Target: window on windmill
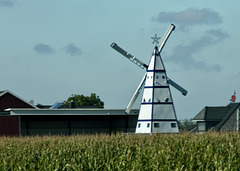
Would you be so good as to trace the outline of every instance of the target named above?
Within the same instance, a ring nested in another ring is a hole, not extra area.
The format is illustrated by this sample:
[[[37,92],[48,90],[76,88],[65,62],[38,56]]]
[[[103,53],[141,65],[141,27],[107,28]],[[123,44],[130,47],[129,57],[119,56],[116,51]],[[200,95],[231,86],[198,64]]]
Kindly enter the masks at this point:
[[[165,79],[165,76],[163,74],[162,79]]]
[[[159,123],[154,123],[154,128],[159,128]]]
[[[141,127],[141,123],[139,123],[138,126],[139,129]]]
[[[158,77],[160,76],[156,75],[156,79],[160,78]]]
[[[151,98],[150,98],[148,102],[151,102]]]
[[[171,123],[171,128],[176,128],[176,123]]]
[[[166,97],[165,102],[168,102],[169,100],[169,98],[167,98]]]
[[[147,123],[147,128],[151,127],[150,126],[150,123]]]
[[[146,102],[145,98],[144,97],[143,102]]]

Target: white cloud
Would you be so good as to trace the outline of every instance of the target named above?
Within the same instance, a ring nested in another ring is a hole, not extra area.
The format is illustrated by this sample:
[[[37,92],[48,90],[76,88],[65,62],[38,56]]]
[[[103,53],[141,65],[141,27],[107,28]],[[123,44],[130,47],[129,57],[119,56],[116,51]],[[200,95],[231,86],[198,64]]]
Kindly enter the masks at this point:
[[[217,24],[222,22],[222,20],[218,13],[205,8],[201,9],[191,8],[185,9],[187,10],[176,12],[160,12],[158,16],[152,18],[152,21],[159,22],[175,23],[182,26],[183,27],[194,25],[205,24],[209,25],[213,24]]]
[[[218,64],[214,65],[209,65],[207,62],[198,60],[197,60],[193,57],[205,48],[213,45],[221,41],[230,36],[228,34],[220,30],[208,30],[210,31],[206,31],[204,35],[200,38],[196,40],[190,41],[192,42],[187,45],[180,45],[175,47],[172,54],[167,60],[168,61],[178,64],[182,66],[186,69],[190,69],[194,68],[198,70],[207,71],[205,72],[211,71],[215,71],[219,72],[224,68]]]

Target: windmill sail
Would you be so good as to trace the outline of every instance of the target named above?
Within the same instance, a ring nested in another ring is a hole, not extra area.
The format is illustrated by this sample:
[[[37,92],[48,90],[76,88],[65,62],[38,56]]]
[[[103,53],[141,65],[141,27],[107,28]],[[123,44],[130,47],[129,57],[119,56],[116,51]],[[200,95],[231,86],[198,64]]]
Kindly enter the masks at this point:
[[[135,92],[127,107],[125,111],[128,115],[129,114],[131,109],[135,102],[137,98],[140,93],[142,88],[143,88],[143,84],[145,83],[146,77],[147,74],[145,74],[143,78]]]
[[[185,96],[187,95],[187,90],[186,90],[179,85],[175,82],[169,78],[167,76],[167,80],[169,84],[178,90]]]
[[[143,85],[145,81],[145,84],[143,91],[143,95],[140,110],[135,133],[178,133],[179,129],[176,115],[169,84],[175,88],[180,91],[183,95],[187,95],[187,91],[175,82],[169,78],[167,76],[165,68],[161,58],[160,54],[168,39],[171,33],[175,29],[175,25],[171,24],[168,29],[160,44],[159,43],[159,48],[156,46],[153,54],[150,61],[149,65],[144,63],[129,53],[124,50],[115,43],[111,43],[111,47],[137,65],[142,68],[146,68],[147,72],[144,76],[140,84],[134,94],[132,98],[125,111],[127,113],[129,113],[141,90]],[[158,38],[156,34],[155,37],[151,37],[155,40],[153,41],[158,43]]]
[[[172,31],[174,31],[175,27],[175,25],[173,24],[171,24],[168,29],[160,44],[159,47],[158,51],[159,51],[160,54],[162,50],[165,45],[165,44],[169,37]]]
[[[115,43],[113,43],[112,42],[111,47],[127,58],[134,63],[143,69],[148,67],[147,66],[147,65],[132,55],[124,50]]]

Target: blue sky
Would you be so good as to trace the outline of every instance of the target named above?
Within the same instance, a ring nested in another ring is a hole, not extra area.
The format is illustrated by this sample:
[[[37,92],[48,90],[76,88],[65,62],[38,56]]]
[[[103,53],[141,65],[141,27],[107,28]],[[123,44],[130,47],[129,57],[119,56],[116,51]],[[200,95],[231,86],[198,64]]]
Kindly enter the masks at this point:
[[[9,90],[29,101],[33,99],[36,104],[52,104],[56,102],[65,100],[72,94],[83,94],[87,96],[94,92],[105,102],[105,108],[125,108],[146,71],[138,67],[110,48],[110,44],[114,42],[144,62],[148,63],[154,47],[151,38],[156,34],[161,37],[172,22],[177,27],[170,37],[161,54],[169,77],[188,90],[189,94],[185,97],[175,89],[171,88],[178,119],[192,118],[205,106],[226,106],[235,89],[238,102],[240,92],[239,49],[240,49],[239,38],[240,23],[239,10],[240,2],[236,0],[226,1],[213,0],[209,1],[204,0],[195,2],[188,0],[178,0],[166,1],[152,0],[146,1],[128,0],[116,1],[104,0],[100,1],[92,0],[85,1],[79,0],[64,1],[60,0],[43,0],[39,1],[23,0],[0,0],[0,52],[1,90]],[[134,108],[139,107],[140,97]]]

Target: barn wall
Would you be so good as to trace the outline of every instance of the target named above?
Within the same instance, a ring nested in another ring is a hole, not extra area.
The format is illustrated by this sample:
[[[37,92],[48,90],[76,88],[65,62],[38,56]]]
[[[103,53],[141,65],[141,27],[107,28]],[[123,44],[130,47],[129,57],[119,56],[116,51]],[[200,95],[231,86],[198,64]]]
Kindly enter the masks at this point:
[[[116,117],[112,117],[112,122],[111,120],[112,127],[111,125],[112,129],[111,131],[112,133],[123,132],[127,132],[127,126],[128,120],[127,122],[127,117],[123,116],[117,116],[119,117],[114,116]]]
[[[135,132],[135,129],[137,121],[137,115],[113,115],[105,116],[107,115],[101,116],[68,116],[60,116],[62,115],[54,116],[36,116],[30,115],[32,116],[21,116],[21,135],[25,136],[26,135],[63,135],[86,134],[96,134],[103,133],[108,134],[120,132]]]
[[[44,120],[40,121],[32,120],[34,121],[22,121],[21,135],[58,135],[56,134],[63,135],[68,135],[69,131],[68,130],[68,122],[66,121],[42,121]]]
[[[19,136],[19,116],[0,116],[0,136]]]
[[[107,134],[110,133],[110,121],[108,120],[96,120],[92,119],[94,120],[84,120],[72,121],[71,124],[71,134],[96,134],[103,133]]]
[[[134,133],[135,133],[137,122],[138,119],[138,115],[128,115],[128,121],[127,132]]]

